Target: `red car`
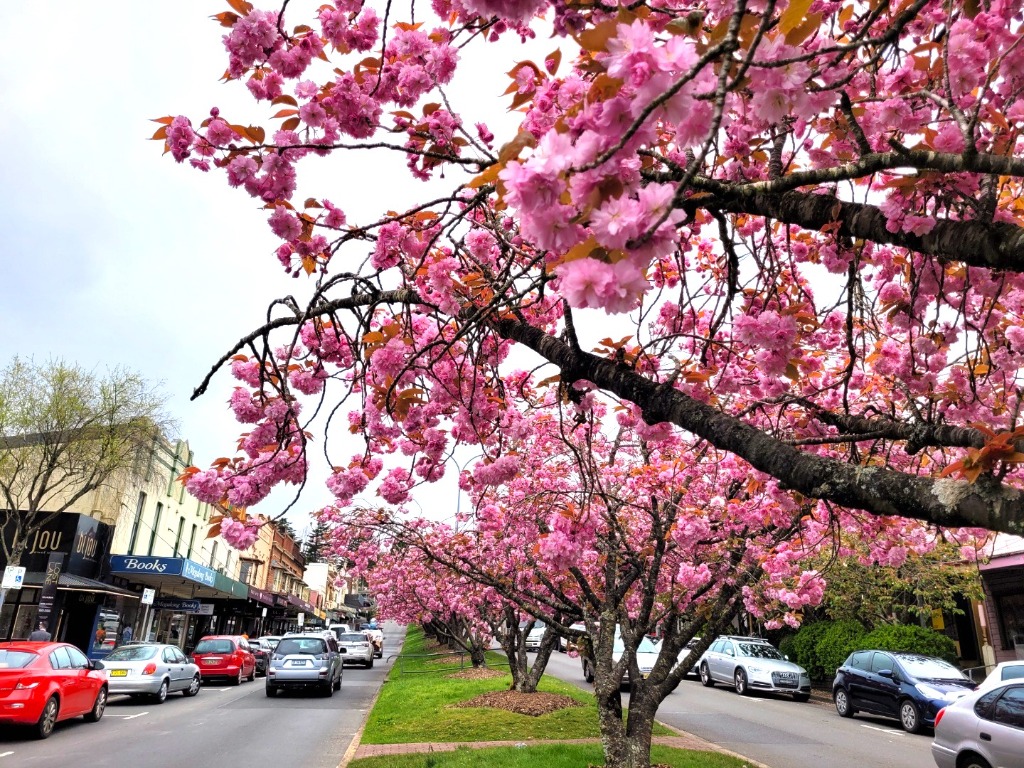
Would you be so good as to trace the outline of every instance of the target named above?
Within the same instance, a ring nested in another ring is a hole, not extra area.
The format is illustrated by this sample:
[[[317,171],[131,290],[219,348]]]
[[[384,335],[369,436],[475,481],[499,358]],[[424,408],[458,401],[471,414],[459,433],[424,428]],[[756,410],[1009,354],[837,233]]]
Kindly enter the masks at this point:
[[[78,648],[64,643],[16,641],[0,643],[0,723],[30,726],[36,738],[45,739],[51,734],[56,722],[80,716],[91,722],[96,722],[103,716],[107,702],[106,676],[100,663],[90,661]]]
[[[246,638],[239,635],[213,635],[203,637],[192,652],[192,661],[198,665],[203,679],[224,677],[238,686],[245,679],[251,681],[255,680],[256,672],[256,660]]]

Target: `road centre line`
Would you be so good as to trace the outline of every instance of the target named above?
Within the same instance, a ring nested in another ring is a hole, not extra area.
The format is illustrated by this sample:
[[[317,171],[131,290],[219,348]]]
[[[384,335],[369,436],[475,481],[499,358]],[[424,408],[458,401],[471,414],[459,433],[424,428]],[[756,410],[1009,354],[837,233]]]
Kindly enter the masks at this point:
[[[14,751],[9,751],[1,753],[0,754],[0,758],[6,757],[14,754]]]
[[[123,718],[127,720],[136,718],[144,716],[148,714],[148,710],[147,712],[143,712],[131,715]]]
[[[903,732],[891,729],[878,727],[870,725],[865,724],[861,724],[861,728],[862,727],[877,731],[891,735],[903,737],[902,736],[906,735]]]

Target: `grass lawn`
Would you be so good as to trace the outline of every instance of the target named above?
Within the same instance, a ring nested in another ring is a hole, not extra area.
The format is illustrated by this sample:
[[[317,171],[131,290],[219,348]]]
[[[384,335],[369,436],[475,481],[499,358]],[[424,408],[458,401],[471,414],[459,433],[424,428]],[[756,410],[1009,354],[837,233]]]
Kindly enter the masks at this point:
[[[351,761],[349,768],[538,768],[581,768],[588,765],[603,765],[600,744],[575,745],[536,745],[521,748],[511,747],[480,749],[461,748],[453,752],[439,752],[384,756]],[[651,755],[652,763],[663,763],[678,768],[741,768],[750,764],[734,757],[714,752],[690,751],[658,746],[653,746]]]
[[[464,680],[448,677],[453,671],[409,656],[426,652],[423,633],[419,628],[410,626],[402,652],[407,658],[397,660],[370,715],[361,742],[368,744],[586,738],[599,736],[596,704],[592,695],[575,686],[547,676],[542,678],[539,690],[567,695],[579,701],[582,705],[535,717],[489,708],[454,708],[449,705],[471,699],[484,692],[507,690],[511,683],[511,675],[479,680]],[[500,669],[505,660],[500,654],[489,654],[488,662]],[[655,733],[668,733],[660,727]]]

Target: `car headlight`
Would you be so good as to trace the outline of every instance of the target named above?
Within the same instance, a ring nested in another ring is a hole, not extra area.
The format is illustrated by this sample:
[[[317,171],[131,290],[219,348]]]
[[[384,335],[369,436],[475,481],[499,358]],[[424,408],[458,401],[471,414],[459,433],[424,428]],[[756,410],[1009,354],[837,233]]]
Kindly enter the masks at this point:
[[[967,691],[958,691],[954,690],[944,691],[924,683],[918,683],[915,687],[921,694],[931,699],[946,701],[954,701],[966,695]]]

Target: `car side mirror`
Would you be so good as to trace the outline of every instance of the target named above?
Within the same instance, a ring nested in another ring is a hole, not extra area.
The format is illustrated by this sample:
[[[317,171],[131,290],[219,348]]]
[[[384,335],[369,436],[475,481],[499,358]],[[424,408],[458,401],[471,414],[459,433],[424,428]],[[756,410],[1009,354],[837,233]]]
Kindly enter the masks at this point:
[[[877,674],[881,677],[890,679],[894,679],[895,675],[892,669],[883,669],[879,670]]]
[[[89,660],[89,669],[97,670],[101,670],[105,668],[102,662],[98,660]]]

